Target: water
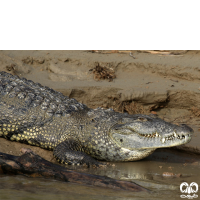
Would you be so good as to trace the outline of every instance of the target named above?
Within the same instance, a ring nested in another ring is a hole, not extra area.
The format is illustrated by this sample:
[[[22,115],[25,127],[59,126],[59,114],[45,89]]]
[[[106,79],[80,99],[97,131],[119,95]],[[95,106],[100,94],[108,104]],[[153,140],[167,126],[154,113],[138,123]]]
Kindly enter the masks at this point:
[[[84,199],[112,200],[117,199],[121,200],[142,199],[181,199],[180,185],[183,181],[189,183],[194,182],[200,185],[200,155],[193,155],[170,150],[164,150],[160,149],[146,159],[137,162],[119,163],[115,163],[115,166],[110,166],[106,168],[93,169],[80,167],[75,167],[75,170],[82,172],[108,176],[117,179],[132,181],[152,191],[151,193],[141,192],[133,192],[90,186],[75,184],[48,179],[40,178],[31,178],[19,175],[14,176],[0,175],[0,200],[9,199],[21,200],[46,199],[51,200],[67,199],[71,200]],[[171,172],[175,174],[182,174],[182,177],[164,177],[162,172]]]

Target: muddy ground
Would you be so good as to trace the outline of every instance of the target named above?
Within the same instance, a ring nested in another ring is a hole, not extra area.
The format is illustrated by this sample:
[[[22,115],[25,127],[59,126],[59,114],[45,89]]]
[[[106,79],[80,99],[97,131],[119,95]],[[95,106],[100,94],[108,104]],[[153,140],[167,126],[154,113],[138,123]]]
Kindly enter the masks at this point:
[[[192,141],[188,144],[177,147],[179,149],[190,152],[200,153],[200,144],[199,146],[200,137],[200,51],[0,51],[0,71],[5,71],[34,81],[50,87],[72,98],[74,98],[92,108],[100,107],[113,109],[120,112],[127,112],[131,114],[139,113],[143,113],[147,114],[151,113],[156,114],[163,119],[175,123],[185,123],[191,126],[195,131]],[[0,138],[0,151],[16,155],[20,155],[20,147],[29,147],[31,146],[10,141]],[[37,153],[48,160],[55,161],[52,155],[52,152],[35,147],[30,147]]]

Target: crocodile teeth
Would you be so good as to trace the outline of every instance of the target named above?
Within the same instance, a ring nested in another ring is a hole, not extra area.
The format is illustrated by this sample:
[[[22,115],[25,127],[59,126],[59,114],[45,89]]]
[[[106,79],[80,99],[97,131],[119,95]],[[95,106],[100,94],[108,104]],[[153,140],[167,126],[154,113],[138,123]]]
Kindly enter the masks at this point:
[[[162,140],[162,143],[165,143],[165,138],[162,138],[161,142]]]
[[[176,138],[178,136],[174,130],[174,133],[173,133]]]
[[[159,135],[156,131],[156,137],[160,136]]]

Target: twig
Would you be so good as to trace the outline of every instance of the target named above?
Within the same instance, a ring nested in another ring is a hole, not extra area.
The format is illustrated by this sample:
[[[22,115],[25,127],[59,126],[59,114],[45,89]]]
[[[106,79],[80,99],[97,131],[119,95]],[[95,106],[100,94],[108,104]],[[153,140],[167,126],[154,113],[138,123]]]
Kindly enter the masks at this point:
[[[160,56],[184,56],[179,54],[181,53],[175,53],[170,51],[158,50],[146,50],[142,51],[139,52],[146,53],[154,54]],[[182,52],[185,53],[187,52]]]

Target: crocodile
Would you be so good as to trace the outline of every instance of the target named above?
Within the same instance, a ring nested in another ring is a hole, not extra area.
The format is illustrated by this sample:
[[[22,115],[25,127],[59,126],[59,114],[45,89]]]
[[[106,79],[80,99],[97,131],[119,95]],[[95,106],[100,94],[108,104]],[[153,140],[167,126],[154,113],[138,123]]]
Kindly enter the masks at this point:
[[[184,124],[177,125],[165,121],[152,114],[148,115],[140,114],[131,115],[127,113],[122,113],[116,112],[112,109],[106,109],[100,108],[92,109],[72,98],[65,96],[61,93],[40,84],[5,72],[0,72],[0,136],[13,141],[23,142],[43,148],[51,150],[58,161],[65,164],[75,164],[98,165],[103,161],[134,161],[142,159],[154,152],[158,148],[170,147],[184,144],[190,142],[193,132],[192,128]]]

